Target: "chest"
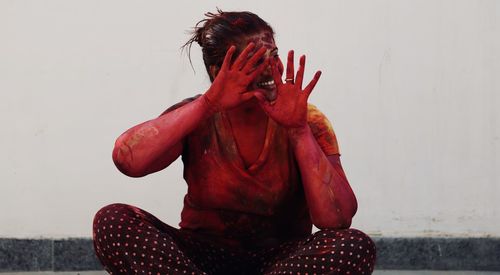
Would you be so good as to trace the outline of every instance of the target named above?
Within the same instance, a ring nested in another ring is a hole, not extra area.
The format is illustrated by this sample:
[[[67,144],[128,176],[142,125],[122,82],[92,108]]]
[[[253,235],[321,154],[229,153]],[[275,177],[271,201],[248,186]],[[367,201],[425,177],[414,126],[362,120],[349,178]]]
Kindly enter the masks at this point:
[[[263,149],[266,138],[267,123],[261,123],[257,125],[234,125],[232,128],[234,139],[240,155],[246,167],[248,167],[252,164],[256,162]]]

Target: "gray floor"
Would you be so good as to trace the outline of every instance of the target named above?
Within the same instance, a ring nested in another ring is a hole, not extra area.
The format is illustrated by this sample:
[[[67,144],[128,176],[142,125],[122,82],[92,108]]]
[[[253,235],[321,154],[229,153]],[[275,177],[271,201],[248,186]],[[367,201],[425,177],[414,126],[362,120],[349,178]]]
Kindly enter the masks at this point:
[[[416,270],[409,271],[407,270],[378,270],[373,273],[375,275],[466,275],[470,274],[479,275],[500,275],[500,272],[471,271],[438,271]],[[77,274],[86,275],[105,275],[105,272],[95,271],[89,271],[85,272],[24,272],[8,273],[4,273],[0,272],[0,274],[5,275],[11,274],[12,275],[74,275],[79,275]]]

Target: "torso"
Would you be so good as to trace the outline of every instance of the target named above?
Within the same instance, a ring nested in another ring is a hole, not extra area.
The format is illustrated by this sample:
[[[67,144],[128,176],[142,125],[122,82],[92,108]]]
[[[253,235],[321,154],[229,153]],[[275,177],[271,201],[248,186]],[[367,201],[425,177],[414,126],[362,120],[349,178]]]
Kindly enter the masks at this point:
[[[267,121],[264,121],[264,123],[259,123],[258,125],[246,124],[231,124],[234,137],[236,143],[240,154],[244,162],[245,167],[249,167],[251,164],[255,163],[263,149],[266,133],[267,125]]]
[[[247,168],[256,162],[263,148],[266,136],[266,132],[268,124],[268,119],[266,114],[260,110],[260,107],[251,107],[244,111],[237,111],[229,112],[229,120],[231,124],[232,132],[241,157],[244,163]]]
[[[182,158],[184,165],[184,178],[188,185],[188,191],[184,199],[184,205],[179,226],[183,229],[197,231],[208,235],[250,244],[259,243],[269,240],[285,240],[310,235],[312,226],[300,178],[300,173],[290,146],[286,130],[271,119],[263,112],[244,112],[247,116],[231,112],[218,112],[202,123],[186,138]],[[321,131],[327,127],[320,112],[312,110],[311,119],[316,122],[310,128],[318,133],[319,145],[327,145],[335,140],[333,133],[328,135]],[[331,154],[336,153],[333,147],[326,150]]]

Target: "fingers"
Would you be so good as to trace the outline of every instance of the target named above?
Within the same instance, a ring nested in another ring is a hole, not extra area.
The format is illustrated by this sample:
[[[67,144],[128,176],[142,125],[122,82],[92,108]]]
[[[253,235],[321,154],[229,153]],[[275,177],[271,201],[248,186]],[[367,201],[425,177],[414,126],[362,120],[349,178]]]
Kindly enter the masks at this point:
[[[225,71],[225,70],[229,69],[231,60],[236,48],[233,44],[228,50],[226,53],[221,69],[221,71]]]
[[[294,75],[294,51],[292,50],[291,49],[288,53],[287,65],[286,72],[286,79],[287,83],[289,80],[293,85]]]
[[[245,94],[245,96],[248,95],[251,97],[249,98],[253,97],[257,98],[261,103],[263,103],[267,102],[266,97],[264,95],[262,90],[257,90],[255,91],[251,91]]]
[[[247,46],[240,54],[236,60],[232,68],[237,68],[235,69],[240,70],[244,63],[245,62],[246,62],[248,54],[255,48],[255,44],[252,42],[247,45]]]
[[[278,58],[276,62],[280,76],[283,76],[284,71],[284,67],[283,63],[279,57]]]
[[[310,83],[307,86],[304,90],[304,92],[308,97],[312,91],[313,90],[321,75],[321,71],[317,71],[314,76]]]
[[[249,75],[250,81],[252,81],[257,77],[263,73],[269,65],[270,61],[270,59],[268,58],[266,58],[263,63],[262,63]]]
[[[252,91],[248,91],[242,94],[241,93],[241,98],[242,102],[246,101],[252,98],[253,97],[255,97],[260,101],[259,95],[263,97],[262,92],[264,91],[260,90],[254,90]]]
[[[267,48],[265,47],[261,47],[248,61],[244,66],[242,70],[245,74],[246,73],[252,70],[255,65],[263,56],[267,51]]]
[[[300,58],[299,65],[300,63],[295,80],[295,84],[298,85],[299,88],[302,89],[302,84],[304,75],[305,67],[305,55],[302,55]]]
[[[276,86],[282,85],[283,83],[281,78],[281,74],[278,69],[275,61],[271,60],[271,71],[274,82]]]
[[[258,100],[260,105],[267,114],[273,110],[273,107],[271,103],[269,102],[261,91],[258,91],[253,94],[253,96]]]

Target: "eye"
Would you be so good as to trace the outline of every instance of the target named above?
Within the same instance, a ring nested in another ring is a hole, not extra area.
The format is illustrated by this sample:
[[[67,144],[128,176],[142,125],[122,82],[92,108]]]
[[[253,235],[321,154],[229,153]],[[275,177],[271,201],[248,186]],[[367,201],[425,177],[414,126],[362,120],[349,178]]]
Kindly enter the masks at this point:
[[[255,68],[262,64],[265,60],[265,57],[262,57],[255,63],[254,68]]]

